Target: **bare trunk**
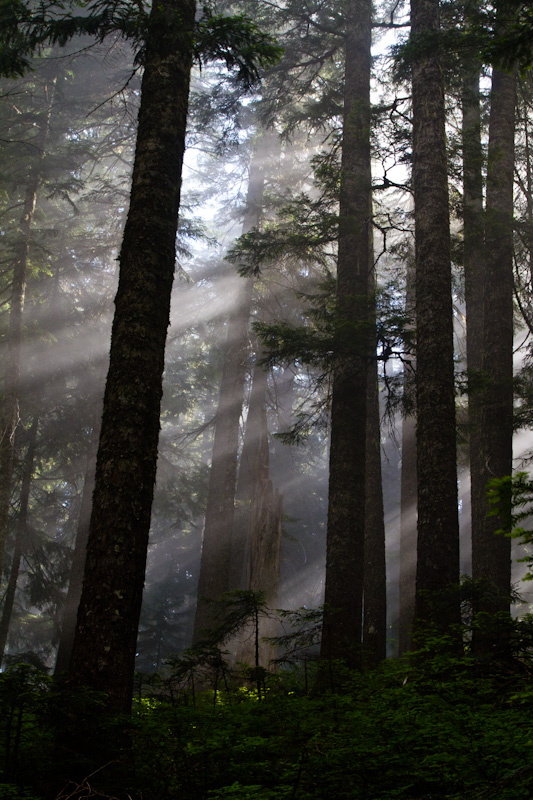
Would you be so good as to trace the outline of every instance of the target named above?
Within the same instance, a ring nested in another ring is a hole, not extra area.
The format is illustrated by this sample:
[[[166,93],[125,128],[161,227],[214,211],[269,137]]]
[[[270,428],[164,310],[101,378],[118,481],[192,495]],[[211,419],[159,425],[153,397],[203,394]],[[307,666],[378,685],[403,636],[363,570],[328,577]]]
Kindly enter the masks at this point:
[[[194,0],[164,0],[152,6],[141,93],[137,139],[129,209],[120,256],[120,272],[111,340],[110,360],[104,400],[85,573],[68,679],[73,686],[85,685],[108,694],[108,710],[127,714],[131,703],[138,626],[144,582],[149,529],[156,468],[164,356],[175,263],[175,246],[192,56],[192,36],[196,6]]]
[[[337,334],[344,355],[335,368],[332,389],[330,465],[324,626],[320,656],[328,660],[342,658],[353,666],[361,666],[364,540],[365,531],[366,383],[371,341],[367,298],[370,260],[371,193],[370,140],[370,56],[372,5],[370,0],[352,0],[347,7],[346,26],[344,107],[340,199],[339,242],[337,273]]]
[[[471,519],[472,541],[478,543],[482,540],[486,510],[486,489],[481,444],[481,431],[483,324],[483,301],[485,277],[485,257],[483,195],[483,154],[481,140],[481,118],[479,82],[480,76],[477,68],[464,77],[462,102],[463,108],[462,138],[463,142],[463,198],[465,297],[466,302],[468,394],[469,452],[471,495]]]
[[[417,546],[417,485],[416,414],[414,407],[416,361],[412,356],[404,366],[403,386],[404,398],[404,416],[402,422],[401,461],[400,555],[399,598],[399,656],[411,650],[413,626],[415,614]],[[415,306],[415,275],[414,264],[409,263],[407,267],[406,286],[406,312],[411,316]]]
[[[365,547],[364,570],[364,608],[363,639],[365,663],[371,666],[383,661],[386,657],[387,619],[386,582],[385,533],[381,461],[381,434],[377,359],[369,371],[367,391],[366,476],[365,501]]]
[[[510,475],[512,470],[513,394],[513,208],[514,140],[516,96],[516,75],[493,70],[492,80],[487,182],[486,221],[486,265],[483,316],[484,329],[482,371],[486,383],[482,397],[481,422],[481,480],[486,488],[488,480]],[[498,596],[485,601],[478,610],[490,611],[509,611],[511,580],[510,539],[495,532],[499,529],[509,530],[511,508],[509,495],[499,516],[488,517],[484,514],[481,530],[477,530],[472,542],[473,577],[487,582]]]
[[[95,471],[99,437],[100,414],[93,425],[89,447],[86,458],[85,477],[80,506],[76,538],[70,575],[63,613],[60,636],[55,666],[55,675],[61,674],[67,671],[69,666],[74,639],[78,609],[81,596],[92,505],[92,500],[95,483]]]
[[[246,574],[246,590],[263,592],[267,606],[272,609],[277,608],[280,564],[280,555],[282,524],[282,499],[270,480],[270,465],[266,409],[267,397],[267,372],[257,364],[254,373],[239,480],[240,494],[243,513],[240,520],[247,543]],[[259,640],[259,662],[261,666],[267,667],[276,654],[276,646]],[[252,638],[242,636],[243,642],[238,652],[237,661],[252,663]],[[276,634],[274,618],[264,617],[259,620],[259,637],[270,637]]]
[[[431,622],[444,631],[460,620],[459,596],[447,597],[447,589],[459,583],[459,541],[456,448],[453,329],[447,162],[445,132],[444,80],[439,49],[435,43],[430,51],[418,57],[412,68],[413,108],[413,179],[415,207],[417,372],[417,441],[418,519],[416,621]],[[440,0],[411,0],[412,36],[438,35],[440,27]]]
[[[236,578],[230,574],[236,561],[243,565],[243,543],[233,540],[239,437],[239,426],[243,408],[246,376],[250,351],[249,324],[252,305],[253,277],[242,278],[239,302],[229,321],[218,407],[216,417],[215,430],[205,523],[204,527],[198,591],[198,601],[194,625],[193,644],[202,639],[202,631],[207,630],[215,623],[211,606],[206,600],[218,599],[226,592],[238,587]],[[263,160],[264,152],[260,146],[255,154],[251,164],[243,234],[259,225],[264,184]]]

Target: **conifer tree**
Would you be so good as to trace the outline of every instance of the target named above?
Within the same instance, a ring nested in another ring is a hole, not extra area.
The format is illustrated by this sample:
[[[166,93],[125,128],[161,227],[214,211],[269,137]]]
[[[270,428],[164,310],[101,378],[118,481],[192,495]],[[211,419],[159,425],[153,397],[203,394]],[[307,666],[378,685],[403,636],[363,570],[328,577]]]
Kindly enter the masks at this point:
[[[370,105],[370,56],[372,5],[370,0],[350,0],[346,6],[344,106],[342,140],[336,306],[338,339],[350,355],[335,365],[333,378],[331,416],[330,472],[325,601],[326,608],[320,656],[327,659],[344,658],[352,667],[361,665],[364,544],[365,530],[365,479],[367,376],[371,340],[368,308],[371,226]]]
[[[454,362],[451,287],[451,263],[443,71],[439,41],[440,25],[440,0],[411,0],[411,34],[418,49],[412,64],[413,120],[413,181],[415,208],[416,320],[417,364],[416,370],[418,511],[417,579],[416,618],[419,623],[432,622],[443,630],[460,621],[459,601],[442,597],[447,588],[459,583],[459,538],[457,492]]]

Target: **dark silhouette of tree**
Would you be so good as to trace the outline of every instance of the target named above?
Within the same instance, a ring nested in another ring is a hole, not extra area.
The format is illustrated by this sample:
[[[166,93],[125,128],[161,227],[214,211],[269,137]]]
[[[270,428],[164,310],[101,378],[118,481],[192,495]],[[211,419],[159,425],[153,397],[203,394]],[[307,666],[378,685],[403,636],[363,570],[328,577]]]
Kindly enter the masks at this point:
[[[460,620],[459,602],[444,602],[437,607],[436,594],[459,582],[459,542],[457,490],[455,402],[448,185],[445,127],[444,83],[441,54],[438,39],[440,27],[440,0],[411,0],[412,36],[420,51],[412,61],[413,123],[413,180],[415,208],[416,306],[416,339],[418,524],[416,620],[432,623],[444,630]]]
[[[365,533],[365,479],[367,376],[371,340],[368,307],[368,286],[371,260],[370,75],[370,55],[372,3],[368,0],[352,1],[346,6],[344,112],[343,116],[336,307],[338,337],[347,354],[335,365],[332,385],[330,471],[324,626],[320,656],[327,659],[343,658],[354,667],[361,662],[364,545]]]

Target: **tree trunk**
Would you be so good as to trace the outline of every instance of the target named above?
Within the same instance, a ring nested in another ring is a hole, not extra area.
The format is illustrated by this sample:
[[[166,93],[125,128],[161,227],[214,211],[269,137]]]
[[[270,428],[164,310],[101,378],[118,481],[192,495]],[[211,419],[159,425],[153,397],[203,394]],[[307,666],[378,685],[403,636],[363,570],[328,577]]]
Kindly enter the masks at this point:
[[[400,512],[400,564],[399,587],[399,628],[398,632],[400,656],[411,649],[413,627],[415,615],[417,546],[417,482],[416,413],[414,406],[416,361],[412,356],[404,367],[403,385],[404,401],[401,447],[401,489]],[[407,314],[411,315],[415,307],[415,274],[414,265],[410,260],[407,266],[406,283],[406,299],[405,306]]]
[[[60,636],[55,665],[55,675],[67,672],[69,666],[75,634],[77,614],[81,596],[92,505],[92,500],[95,483],[95,470],[100,428],[100,415],[98,415],[93,424],[90,442],[86,457],[85,477],[80,506],[76,538],[70,575],[63,613]]]
[[[485,278],[485,242],[483,200],[483,152],[481,140],[481,124],[480,73],[478,64],[466,63],[463,81],[462,98],[463,197],[465,298],[466,306],[466,328],[468,396],[469,454],[471,497],[471,540],[479,542],[483,536],[484,520],[486,513],[486,491],[480,439],[481,429],[483,326],[483,301]]]
[[[4,387],[4,393],[0,421],[0,577],[1,575],[7,537],[13,469],[15,431],[19,418],[19,398],[20,366],[24,305],[30,243],[30,237],[36,205],[37,195],[41,180],[45,148],[49,129],[57,76],[48,79],[44,84],[45,106],[37,124],[36,136],[31,143],[36,155],[30,169],[25,191],[22,216],[19,228],[19,237],[16,246],[11,291]]]
[[[361,666],[363,575],[365,521],[366,390],[370,345],[367,292],[369,276],[371,208],[370,116],[370,56],[372,5],[370,0],[352,0],[348,3],[346,21],[344,109],[341,172],[338,263],[337,268],[337,335],[343,353],[334,370],[332,391],[330,469],[324,623],[320,656],[328,660],[342,658],[353,666]]]
[[[367,389],[366,474],[365,499],[365,545],[364,568],[364,608],[363,639],[365,663],[371,667],[386,659],[387,619],[385,534],[381,458],[381,434],[377,359],[370,368]]]
[[[444,82],[439,49],[435,42],[430,50],[417,58],[412,66],[413,112],[413,179],[415,206],[417,367],[417,437],[418,527],[416,617],[418,622],[432,622],[441,630],[447,630],[450,624],[460,622],[459,598],[444,597],[449,586],[459,584],[459,538],[457,486],[453,332],[447,162],[446,156]],[[411,0],[411,24],[413,37],[438,35],[440,24],[439,0]]]
[[[175,262],[175,246],[192,56],[192,36],[196,7],[194,0],[164,0],[152,6],[141,92],[137,139],[129,209],[119,261],[120,269],[102,420],[85,572],[69,674],[71,686],[85,685],[108,694],[108,710],[127,714],[131,703],[138,624],[141,606],[156,466],[164,355]]]
[[[238,546],[233,540],[239,437],[239,427],[244,399],[247,364],[249,357],[249,325],[252,303],[253,277],[241,278],[240,296],[235,310],[229,320],[218,408],[216,416],[212,463],[210,474],[198,589],[198,601],[194,624],[193,645],[201,640],[203,630],[207,630],[216,622],[213,618],[211,606],[205,600],[219,599],[225,592],[237,587],[231,579],[232,562],[240,557],[235,553]],[[252,158],[243,228],[243,235],[259,225],[264,184],[263,149],[260,145]]]
[[[514,140],[516,96],[516,76],[494,70],[492,79],[487,181],[486,222],[486,265],[483,316],[483,356],[482,367],[485,384],[482,398],[481,421],[481,481],[484,487],[491,478],[499,478],[510,475],[512,470],[513,396],[513,208]],[[499,529],[510,530],[510,495],[500,515],[486,517],[487,503],[485,498],[482,525],[474,533],[472,543],[473,577],[487,582],[498,597],[487,598],[478,609],[488,611],[509,611],[511,580],[510,539],[495,532]]]
[[[39,419],[38,415],[34,415],[29,432],[28,447],[24,463],[20,497],[20,503],[15,536],[15,542],[9,578],[4,598],[4,602],[0,624],[0,664],[2,663],[4,656],[9,628],[13,609],[20,565],[23,553],[27,530],[27,523],[30,488],[33,475],[37,434]]]
[[[246,590],[263,592],[267,608],[277,608],[278,594],[282,524],[282,498],[270,481],[269,451],[266,408],[267,396],[267,372],[257,364],[254,371],[254,380],[247,422],[246,434],[250,443],[248,451],[253,458],[252,468],[246,478],[246,485],[250,493],[249,512],[246,516],[248,545],[247,549]],[[276,654],[276,646],[259,640],[259,665],[267,667]],[[259,637],[273,637],[276,632],[274,618],[262,616],[259,621]],[[255,661],[251,648],[253,641],[250,634],[244,641],[236,660],[251,664]]]

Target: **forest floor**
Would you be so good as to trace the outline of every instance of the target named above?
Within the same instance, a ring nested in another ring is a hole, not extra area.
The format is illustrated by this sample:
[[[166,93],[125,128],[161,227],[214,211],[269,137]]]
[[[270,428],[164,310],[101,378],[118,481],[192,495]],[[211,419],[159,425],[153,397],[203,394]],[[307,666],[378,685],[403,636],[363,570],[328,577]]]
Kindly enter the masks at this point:
[[[0,800],[34,800],[90,798],[113,798],[119,800],[416,800],[532,800],[533,791],[533,676],[526,659],[475,659],[469,655],[457,656],[443,639],[402,660],[389,660],[378,669],[361,674],[351,672],[334,663],[328,671],[335,684],[319,691],[307,670],[307,690],[302,668],[275,674],[249,671],[247,679],[233,680],[216,668],[210,672],[211,687],[197,692],[177,659],[164,677],[151,678],[135,698],[132,718],[109,720],[105,714],[105,698],[81,698],[90,707],[87,731],[101,717],[92,757],[85,766],[57,753],[57,732],[68,712],[50,677],[22,664],[0,674]],[[70,767],[77,778],[60,785],[58,775],[68,776]]]

